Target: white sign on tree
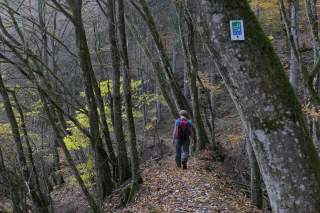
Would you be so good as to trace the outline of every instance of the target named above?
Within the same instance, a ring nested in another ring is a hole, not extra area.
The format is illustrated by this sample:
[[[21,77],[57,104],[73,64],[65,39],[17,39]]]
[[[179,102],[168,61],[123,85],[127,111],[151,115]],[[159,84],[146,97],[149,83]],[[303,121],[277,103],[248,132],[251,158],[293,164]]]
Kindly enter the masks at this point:
[[[243,20],[232,20],[231,19],[230,24],[231,40],[234,41],[238,41],[245,40],[244,29]]]

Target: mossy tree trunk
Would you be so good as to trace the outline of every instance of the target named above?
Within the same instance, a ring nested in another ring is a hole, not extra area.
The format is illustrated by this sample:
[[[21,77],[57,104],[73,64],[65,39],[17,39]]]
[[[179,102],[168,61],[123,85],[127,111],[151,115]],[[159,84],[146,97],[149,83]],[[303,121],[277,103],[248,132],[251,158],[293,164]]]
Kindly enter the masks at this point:
[[[107,0],[108,6],[107,10],[109,25],[109,39],[111,46],[112,68],[113,66],[112,77],[112,96],[113,102],[114,124],[114,129],[115,135],[118,145],[117,144],[118,150],[118,162],[119,178],[120,184],[126,180],[130,177],[130,173],[129,162],[127,152],[126,144],[124,136],[122,120],[122,103],[120,91],[120,87],[121,61],[118,42],[117,39],[116,15],[115,10],[115,4],[114,0]]]
[[[125,103],[127,120],[129,145],[131,154],[131,169],[133,184],[138,184],[142,182],[142,179],[139,172],[139,157],[137,147],[137,143],[135,127],[134,119],[133,115],[131,91],[131,78],[129,61],[127,43],[126,23],[125,20],[125,8],[123,0],[119,0],[118,3],[119,28],[119,32],[121,48],[121,54],[123,62],[123,75],[124,83]]]
[[[281,63],[274,51],[270,42],[264,33],[249,6],[247,0],[208,0],[210,22],[209,31],[203,28],[204,32],[213,33],[207,37],[207,47],[220,69],[220,73],[223,78],[228,89],[245,124],[258,163],[269,195],[271,206],[274,212],[318,212],[320,208],[320,162],[305,123],[301,107],[285,73]],[[237,20],[241,18],[244,22],[245,41],[230,41],[230,20]]]

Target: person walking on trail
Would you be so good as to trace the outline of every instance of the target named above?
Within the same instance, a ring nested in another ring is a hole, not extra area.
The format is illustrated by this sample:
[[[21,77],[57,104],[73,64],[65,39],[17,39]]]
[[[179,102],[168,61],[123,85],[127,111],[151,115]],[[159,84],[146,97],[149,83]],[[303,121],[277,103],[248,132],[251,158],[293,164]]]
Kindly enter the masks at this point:
[[[195,143],[195,139],[193,129],[192,121],[188,119],[188,113],[184,110],[180,110],[179,115],[180,117],[175,121],[175,125],[173,135],[173,144],[175,144],[176,148],[176,163],[178,168],[181,168],[181,163],[183,167],[183,169],[187,169],[187,165],[189,154],[190,138],[194,144]]]

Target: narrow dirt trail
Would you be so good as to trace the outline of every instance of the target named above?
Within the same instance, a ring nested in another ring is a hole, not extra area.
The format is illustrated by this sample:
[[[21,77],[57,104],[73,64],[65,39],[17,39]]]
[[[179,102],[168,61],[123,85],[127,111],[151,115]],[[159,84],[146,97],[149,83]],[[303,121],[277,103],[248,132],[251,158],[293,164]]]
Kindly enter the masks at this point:
[[[117,211],[107,204],[105,204],[104,212],[135,213],[139,212],[154,213],[164,213],[168,212],[173,213],[192,212],[196,213],[225,212],[261,212],[251,206],[248,199],[240,189],[231,185],[233,184],[228,184],[223,175],[212,171],[208,171],[203,165],[203,161],[193,158],[189,161],[188,170],[177,169],[172,157],[159,162],[151,164],[145,168],[143,174],[144,182],[141,190],[134,201],[125,208]]]

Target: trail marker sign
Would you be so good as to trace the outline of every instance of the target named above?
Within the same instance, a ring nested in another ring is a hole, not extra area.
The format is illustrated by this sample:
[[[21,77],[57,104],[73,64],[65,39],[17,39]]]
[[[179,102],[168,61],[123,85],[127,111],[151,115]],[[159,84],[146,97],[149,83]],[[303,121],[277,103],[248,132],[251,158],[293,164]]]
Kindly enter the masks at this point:
[[[232,20],[231,19],[230,24],[231,40],[234,41],[238,41],[245,40],[244,29],[243,20]]]

